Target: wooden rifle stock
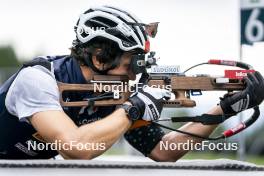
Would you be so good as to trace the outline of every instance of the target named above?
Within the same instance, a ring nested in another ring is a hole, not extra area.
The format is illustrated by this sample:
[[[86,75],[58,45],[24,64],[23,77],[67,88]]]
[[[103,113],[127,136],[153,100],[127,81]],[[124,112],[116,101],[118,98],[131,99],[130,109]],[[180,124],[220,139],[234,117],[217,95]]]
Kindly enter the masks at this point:
[[[100,75],[96,75],[93,80],[89,83],[85,84],[69,84],[58,82],[58,84],[60,95],[60,102],[62,106],[67,107],[76,107],[89,106],[91,102],[95,106],[110,106],[123,104],[127,100],[131,94],[130,89],[128,83],[128,78],[125,76]],[[228,82],[222,83],[218,83],[216,78],[205,76],[200,77],[196,77],[178,76],[175,75],[171,76],[151,76],[148,82],[149,86],[161,88],[167,88],[171,90],[175,95],[175,100],[169,100],[165,102],[164,107],[192,107],[196,106],[196,102],[190,99],[190,92],[203,91],[236,91],[243,90],[245,87],[244,83],[238,79],[228,79]],[[95,92],[95,99],[91,99],[80,101],[71,102],[71,101],[68,102],[63,99],[63,92]],[[106,90],[112,92],[117,92],[120,94],[117,99],[111,98],[99,98],[103,91],[101,90]]]

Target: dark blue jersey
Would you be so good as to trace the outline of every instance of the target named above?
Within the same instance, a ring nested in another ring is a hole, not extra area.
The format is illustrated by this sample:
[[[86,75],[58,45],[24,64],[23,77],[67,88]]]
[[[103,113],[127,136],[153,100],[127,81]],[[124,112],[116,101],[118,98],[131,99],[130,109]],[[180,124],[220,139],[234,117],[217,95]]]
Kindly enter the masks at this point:
[[[47,150],[32,150],[28,147],[28,143],[34,144],[42,143],[44,142],[33,127],[33,126],[28,123],[24,121],[19,121],[18,117],[11,115],[7,110],[5,106],[5,98],[9,88],[19,72],[14,75],[1,86],[0,91],[0,158],[15,159],[29,159],[50,158],[55,156],[58,154],[57,151],[49,149]],[[54,63],[53,64],[55,77],[57,81],[68,83],[85,84],[86,82],[83,76],[79,65],[76,60],[69,56],[63,56],[49,57],[42,58],[37,58],[32,62],[25,64],[23,68],[28,66],[41,65],[46,68],[50,70],[50,62]],[[98,120],[110,114],[114,111],[115,107],[109,107],[89,108],[89,111],[87,108],[75,107],[66,107],[68,108],[63,108],[64,112],[72,119],[77,126],[78,126]],[[63,99],[70,101],[77,101],[93,97],[93,92],[87,93],[80,93],[72,92],[70,93],[63,94]]]

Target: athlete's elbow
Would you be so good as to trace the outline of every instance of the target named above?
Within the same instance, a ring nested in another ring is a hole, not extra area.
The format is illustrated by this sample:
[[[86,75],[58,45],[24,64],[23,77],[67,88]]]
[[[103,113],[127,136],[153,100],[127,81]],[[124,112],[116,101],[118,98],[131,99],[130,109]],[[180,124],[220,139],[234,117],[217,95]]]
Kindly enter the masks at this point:
[[[90,160],[94,158],[94,155],[92,150],[87,150],[85,147],[84,143],[78,139],[78,138],[73,135],[72,135],[63,134],[58,137],[60,142],[60,147],[59,145],[58,151],[64,159],[81,159]]]

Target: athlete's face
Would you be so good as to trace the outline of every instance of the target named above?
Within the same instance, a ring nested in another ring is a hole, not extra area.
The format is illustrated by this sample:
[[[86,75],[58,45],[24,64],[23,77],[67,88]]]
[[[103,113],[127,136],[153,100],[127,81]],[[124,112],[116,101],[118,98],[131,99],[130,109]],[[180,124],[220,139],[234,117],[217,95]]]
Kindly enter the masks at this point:
[[[125,53],[121,56],[120,63],[116,68],[109,71],[108,72],[109,75],[126,75],[128,76],[130,80],[134,80],[136,79],[136,75],[131,71],[130,67],[130,63],[133,55],[132,53],[127,53],[127,52]]]

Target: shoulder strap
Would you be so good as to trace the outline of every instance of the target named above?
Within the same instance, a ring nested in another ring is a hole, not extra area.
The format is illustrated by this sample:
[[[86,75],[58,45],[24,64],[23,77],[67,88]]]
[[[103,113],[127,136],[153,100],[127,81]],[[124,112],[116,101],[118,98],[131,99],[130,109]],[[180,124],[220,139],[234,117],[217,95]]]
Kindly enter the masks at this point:
[[[51,62],[46,59],[41,57],[38,57],[30,61],[24,63],[22,67],[22,69],[29,66],[34,66],[38,65],[42,66],[51,71]]]

